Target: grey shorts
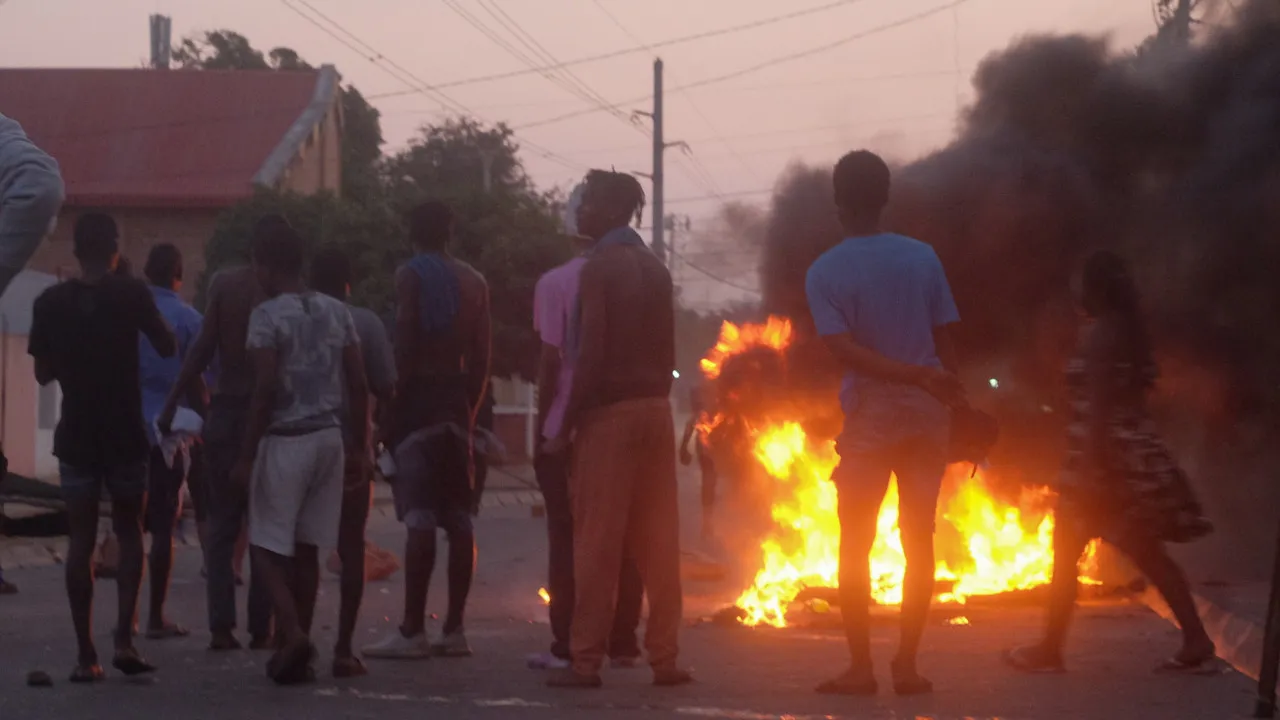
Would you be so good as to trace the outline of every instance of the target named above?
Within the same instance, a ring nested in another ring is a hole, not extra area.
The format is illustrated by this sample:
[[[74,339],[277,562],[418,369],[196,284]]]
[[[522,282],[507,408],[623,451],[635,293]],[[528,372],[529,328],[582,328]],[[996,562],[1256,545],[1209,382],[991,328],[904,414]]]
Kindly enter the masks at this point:
[[[471,530],[470,498],[471,486],[469,460],[470,444],[460,429],[446,423],[412,433],[395,448],[396,474],[392,484],[397,518],[411,530],[430,531],[440,528],[451,534]]]
[[[262,440],[257,451],[250,487],[249,518],[249,541],[251,545],[291,558],[299,544],[330,548],[336,546],[343,498],[344,450],[341,430],[336,427],[296,436],[268,435]]]

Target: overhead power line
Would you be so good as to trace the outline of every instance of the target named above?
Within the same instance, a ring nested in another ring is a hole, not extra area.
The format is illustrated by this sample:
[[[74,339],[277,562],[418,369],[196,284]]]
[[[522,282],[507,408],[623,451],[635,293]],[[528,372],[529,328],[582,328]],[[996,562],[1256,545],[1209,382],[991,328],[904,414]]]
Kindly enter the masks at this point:
[[[733,26],[701,32],[657,42],[644,46],[626,48],[555,63],[537,68],[528,68],[439,83],[434,85],[435,90],[494,81],[523,76],[549,70],[555,70],[645,52],[651,52],[655,49],[693,42],[750,30],[806,16],[828,11],[846,5],[855,4],[865,0],[840,0],[821,5]],[[371,100],[413,94],[408,91],[394,91],[367,96]]]
[[[417,93],[435,101],[444,108],[483,120],[483,118],[463,104],[437,89],[388,57],[318,9],[307,0],[291,0],[307,8],[314,16],[308,14],[289,0],[279,0],[282,4],[309,23],[354,52],[360,55],[392,77],[410,88],[409,92]],[[539,156],[573,170],[587,170],[586,166],[556,153],[536,143],[517,136],[513,131],[513,136]]]
[[[952,9],[968,2],[970,0],[953,0],[947,3],[913,15],[841,38],[832,42],[770,59],[753,65],[723,74],[702,79],[689,84],[673,88],[670,92],[679,92],[723,82],[757,72],[766,68],[820,54],[866,38],[921,21]],[[529,129],[548,125],[597,112],[599,108],[592,107],[524,124],[516,129]],[[653,95],[644,95],[622,101],[614,104],[625,105],[643,102],[650,99]]]
[[[687,258],[671,249],[671,254],[680,260],[682,264],[719,283],[738,290],[756,295],[762,294],[759,289],[746,286],[724,278],[723,277],[687,260]]]

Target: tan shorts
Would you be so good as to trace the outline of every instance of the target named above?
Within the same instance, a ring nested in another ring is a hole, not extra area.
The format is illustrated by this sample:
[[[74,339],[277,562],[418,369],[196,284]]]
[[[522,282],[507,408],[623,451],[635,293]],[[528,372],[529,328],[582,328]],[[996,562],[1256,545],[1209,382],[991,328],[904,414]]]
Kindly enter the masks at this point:
[[[327,548],[336,546],[342,503],[344,460],[343,436],[338,427],[297,436],[266,436],[259,445],[251,481],[249,511],[249,544],[283,556],[293,557],[297,543]]]

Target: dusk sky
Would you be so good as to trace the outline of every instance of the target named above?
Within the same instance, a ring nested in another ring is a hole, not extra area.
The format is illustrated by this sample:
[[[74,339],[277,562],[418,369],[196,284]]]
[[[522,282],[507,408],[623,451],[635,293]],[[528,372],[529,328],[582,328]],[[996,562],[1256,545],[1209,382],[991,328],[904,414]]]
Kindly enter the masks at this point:
[[[969,76],[982,57],[1023,35],[1046,32],[1110,34],[1118,47],[1133,46],[1155,28],[1147,0],[917,0],[642,0],[127,0],[0,0],[0,66],[140,67],[148,56],[148,15],[159,12],[173,17],[173,40],[207,29],[231,29],[246,35],[258,49],[289,46],[313,64],[332,63],[367,96],[404,93],[373,100],[382,112],[388,152],[404,145],[420,124],[441,117],[440,105],[387,71],[392,62],[426,84],[444,83],[529,68],[471,24],[480,23],[526,54],[562,61],[632,48],[819,8],[797,17],[656,50],[666,63],[667,139],[688,141],[695,159],[668,151],[667,212],[687,213],[696,221],[716,209],[716,196],[758,200],[790,161],[829,162],[854,146],[866,146],[901,161],[946,144],[958,110],[969,96]],[[589,92],[617,106],[615,115],[602,110],[557,122],[537,123],[593,106],[561,85],[533,72],[502,80],[455,85],[444,90],[450,99],[488,121],[508,121],[524,143],[526,167],[540,185],[569,187],[589,165],[648,172],[651,154],[648,137],[621,116],[650,108],[653,52],[643,51],[567,68]],[[325,24],[317,11],[376,51],[383,59],[371,63],[374,52],[356,53],[303,17]],[[804,51],[810,56],[786,62],[769,62]],[[512,29],[523,30],[528,47],[513,40]],[[849,39],[831,50],[815,49]],[[730,80],[707,82],[740,71]]]

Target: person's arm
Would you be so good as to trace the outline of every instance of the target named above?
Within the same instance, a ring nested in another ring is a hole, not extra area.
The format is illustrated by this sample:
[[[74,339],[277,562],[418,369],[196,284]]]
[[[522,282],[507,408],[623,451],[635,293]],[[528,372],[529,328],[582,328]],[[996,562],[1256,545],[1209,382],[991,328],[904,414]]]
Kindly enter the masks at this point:
[[[181,398],[191,396],[193,385],[204,386],[204,374],[213,360],[217,350],[222,288],[221,275],[215,275],[210,284],[206,313],[202,319],[198,334],[184,357],[180,371],[158,418],[157,423],[162,432],[167,432]]]
[[[589,398],[598,397],[604,380],[604,370],[606,331],[608,320],[607,305],[608,259],[597,258],[590,261],[583,267],[580,282],[578,304],[581,313],[578,336],[578,354],[574,370],[574,378],[559,438],[561,444],[568,440],[580,420]]]
[[[135,297],[138,327],[161,358],[170,358],[175,356],[178,349],[175,333],[161,314],[150,291],[141,281],[133,281],[135,288]]]
[[[369,392],[375,401],[375,406],[370,408],[370,415],[376,418],[385,413],[395,395],[396,373],[392,348],[382,321],[371,323],[360,340],[363,364]]]
[[[549,413],[558,389],[559,376],[561,365],[560,349],[553,344],[542,342],[537,380],[538,398],[536,425],[540,433],[545,426],[546,418]]]
[[[0,295],[10,282],[26,265],[43,239],[51,232],[64,198],[64,186],[57,162],[31,142],[17,122],[0,115]]]
[[[190,309],[186,324],[178,333],[179,337],[179,357],[184,361],[190,354],[196,339],[200,336],[202,329],[202,317],[194,309]],[[206,414],[209,400],[208,393],[203,373],[197,375],[195,381],[189,384],[186,394],[187,406],[202,416]]]
[[[274,326],[268,314],[260,306],[251,313],[246,344],[250,362],[254,370],[254,388],[243,442],[236,468],[236,481],[242,485],[247,483],[258,447],[269,426],[279,387],[277,339]]]
[[[42,294],[34,303],[32,322],[28,337],[28,353],[33,357],[35,377],[40,385],[44,386],[57,380],[52,361],[49,333],[52,329],[45,298]]]
[[[1084,456],[1085,466],[1092,472],[1100,472],[1107,467],[1110,446],[1109,439],[1109,423],[1114,401],[1112,381],[1118,338],[1115,328],[1105,321],[1098,321],[1085,339],[1085,353],[1087,390],[1090,406],[1090,411]]]
[[[408,267],[401,267],[396,274],[395,338],[394,351],[397,380],[396,397],[402,399],[406,397],[406,386],[413,374],[413,366],[420,334],[419,303],[417,279]]]
[[[536,426],[540,437],[545,428],[546,418],[557,394],[564,342],[566,311],[564,301],[549,273],[540,278],[535,287],[533,306],[533,319],[534,329],[542,342],[537,377],[537,409]]]
[[[472,425],[474,426],[486,394],[491,368],[491,349],[492,337],[490,300],[487,282],[480,280],[481,291],[477,299],[479,303],[477,321],[467,354],[468,385],[472,410]]]
[[[959,360],[954,341],[953,326],[960,321],[960,316],[954,300],[946,274],[939,258],[934,252],[932,259],[933,273],[932,293],[929,299],[935,347],[935,351],[944,369],[953,374],[959,374]]]
[[[349,415],[351,422],[352,438],[354,447],[348,449],[349,453],[363,462],[369,460],[369,440],[370,418],[369,385],[360,339],[357,334],[351,314],[345,306],[340,306],[338,316],[343,341],[342,354],[343,370],[347,393]]]

